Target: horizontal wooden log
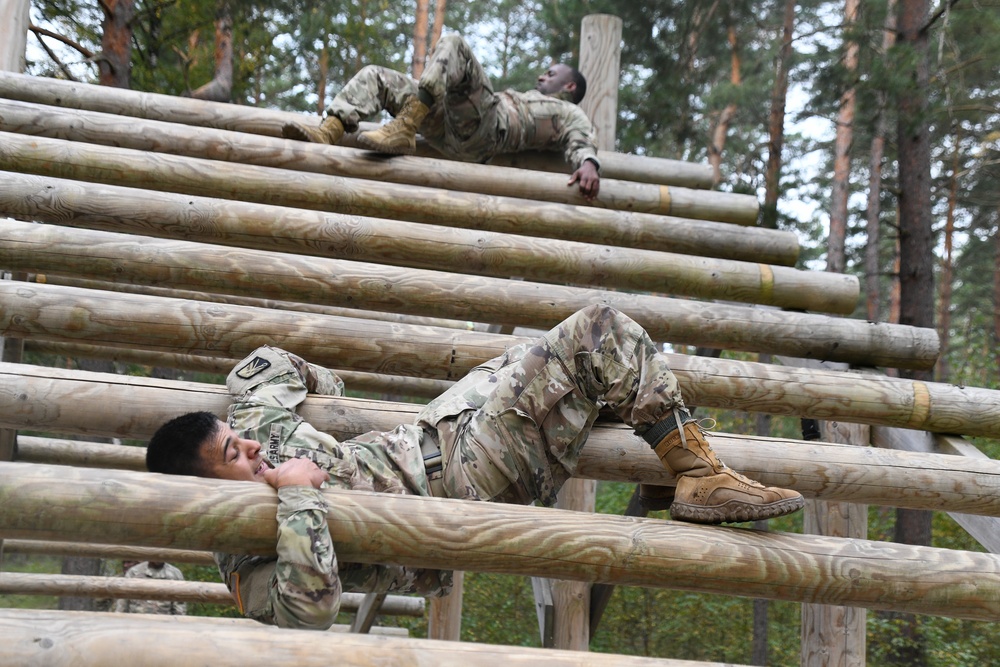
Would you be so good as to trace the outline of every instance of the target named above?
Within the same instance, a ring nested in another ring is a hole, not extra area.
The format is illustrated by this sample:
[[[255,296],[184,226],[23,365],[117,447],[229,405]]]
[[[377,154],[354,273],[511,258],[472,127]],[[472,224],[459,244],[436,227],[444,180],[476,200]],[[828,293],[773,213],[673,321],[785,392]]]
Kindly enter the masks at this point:
[[[233,295],[231,303],[279,307],[300,301],[330,307],[329,314],[353,314],[340,309],[356,306],[411,315],[435,315],[412,323],[434,323],[436,319],[465,317],[474,321],[548,329],[585,306],[605,303],[631,315],[658,341],[755,352],[795,351],[811,358],[827,358],[874,366],[930,368],[935,361],[940,342],[935,330],[804,313],[787,313],[771,309],[728,306],[642,294],[479,277],[291,255],[113,233],[7,221],[0,223],[0,266],[42,275],[38,282],[61,284],[87,279],[104,279],[138,285],[181,290],[177,297],[201,299],[200,293]],[[318,310],[293,307],[304,312]]]
[[[328,490],[328,525],[342,562],[381,562],[417,567],[495,572],[622,585],[658,587],[825,604],[838,604],[978,620],[995,620],[1000,614],[1000,556],[886,543],[699,526],[668,521],[436,498]],[[0,538],[109,542],[240,553],[273,554],[275,547],[277,495],[269,486],[254,483],[17,463],[0,463]]]
[[[583,228],[578,236],[569,225],[565,234],[570,240],[523,236],[516,230],[504,233],[402,222],[264,204],[75,181],[53,177],[3,172],[0,177],[0,211],[21,219],[171,238],[177,238],[422,268],[438,268],[451,265],[468,274],[517,276],[550,281],[587,280],[594,267],[609,262],[650,262],[648,250],[792,266],[798,256],[798,241],[793,233],[754,228],[741,228],[710,222],[664,219],[660,225],[622,225],[598,229],[594,235]],[[597,245],[605,240],[616,241],[609,246]]]
[[[30,540],[3,540],[2,546],[5,554],[16,554],[28,556],[62,556],[116,560],[155,561],[174,563],[188,563],[198,565],[216,566],[212,552],[189,550],[141,547],[129,545],[113,545],[56,541]]]
[[[224,619],[135,614],[103,614],[92,612],[66,612],[47,610],[0,610],[0,630],[5,638],[4,654],[15,664],[54,667],[104,667],[110,664],[142,665],[146,667],[175,667],[196,659],[212,665],[294,665],[298,667],[328,667],[333,664],[349,667],[384,667],[392,665],[433,665],[437,667],[468,667],[504,664],[513,667],[544,664],[548,667],[692,667],[689,661],[513,646],[507,646],[385,636],[396,628],[372,628],[372,635],[342,632],[326,633],[270,627],[242,619]],[[695,663],[700,667],[728,667],[714,663]]]
[[[94,343],[240,359],[264,343],[290,350],[313,362],[333,368],[456,380],[484,361],[502,354],[508,346],[533,339],[485,333],[396,325],[352,319],[143,296],[0,281],[0,336]],[[937,432],[995,437],[1000,433],[1000,391],[842,372],[789,368],[765,364],[671,354],[666,355],[689,405],[869,423]]]
[[[137,118],[123,124],[121,116],[0,99],[0,131],[178,155],[451,190],[680,217],[754,224],[760,208],[754,196],[602,178],[598,198],[586,200],[576,187],[568,187],[565,175],[423,157],[400,156],[391,160],[372,152],[171,123]]]
[[[0,594],[69,596],[78,597],[144,600],[162,600],[191,603],[233,605],[234,601],[229,591],[223,583],[146,579],[119,577],[0,572]],[[385,615],[418,617],[423,616],[426,604],[424,598],[395,595],[386,597],[378,612]],[[353,612],[359,609],[365,596],[358,593],[343,593],[341,600],[341,610]]]
[[[1000,463],[980,455],[976,459],[938,454],[838,446],[832,444],[747,436],[715,432],[710,435],[713,446],[727,465],[771,485],[794,488],[810,498],[908,508],[961,512],[973,515],[1000,516]],[[643,440],[634,436],[629,429],[602,422],[585,445],[574,476],[604,481],[637,482],[673,486],[674,480]],[[145,471],[144,448],[20,435],[15,461],[87,467],[103,467]],[[366,431],[391,430],[397,424],[377,419],[380,402],[373,402],[370,409],[356,406],[354,402],[339,401],[333,415],[318,426],[340,438],[352,436],[360,426]],[[173,392],[168,400],[180,413],[200,408],[196,404],[180,392]],[[72,405],[69,399],[63,407],[70,415],[84,407]],[[149,437],[145,429],[131,436],[137,439]],[[413,406],[410,423],[420,406]],[[392,411],[397,417],[403,414],[394,406]],[[346,413],[355,413],[355,418],[345,419]]]
[[[122,363],[164,368],[203,373],[212,373],[224,376],[235,366],[239,359],[188,354],[183,355],[164,352],[148,351],[129,348],[30,340],[25,342],[25,350],[33,353],[57,355],[73,359],[102,359]],[[405,397],[420,403],[437,397],[453,385],[452,381],[429,378],[420,378],[334,369],[352,392],[370,392],[396,397]]]
[[[0,97],[72,109],[88,110],[126,116],[279,137],[285,122],[318,122],[318,117],[306,117],[300,114],[233,104],[226,104],[152,93],[39,77],[27,76],[12,72],[0,72]],[[713,174],[710,165],[674,160],[601,151],[603,177],[694,188],[712,188]],[[559,154],[533,152],[499,157],[493,162],[531,169],[565,172],[567,167]],[[433,151],[424,151],[425,155],[440,155]],[[375,126],[371,123],[364,123],[367,129]]]

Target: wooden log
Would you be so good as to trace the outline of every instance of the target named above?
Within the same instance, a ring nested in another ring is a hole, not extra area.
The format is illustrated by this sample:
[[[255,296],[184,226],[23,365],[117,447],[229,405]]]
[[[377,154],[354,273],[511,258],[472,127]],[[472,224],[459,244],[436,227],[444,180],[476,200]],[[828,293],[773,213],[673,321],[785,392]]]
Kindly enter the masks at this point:
[[[714,433],[710,437],[718,455],[732,467],[767,484],[796,489],[810,498],[967,513],[971,515],[1000,516],[1000,463],[987,459],[842,446],[794,440]],[[0,426],[93,436],[147,439],[161,423],[179,414],[195,410],[209,410],[223,417],[231,400],[223,387],[212,385],[17,365],[0,366]],[[666,471],[650,448],[624,425],[598,421],[583,450],[574,476],[596,480],[673,485],[675,479]],[[413,422],[422,406],[402,403],[310,396],[299,410],[303,417],[319,429],[343,440],[368,431],[390,431],[399,424]],[[59,463],[76,466],[77,459],[66,456]],[[95,401],[106,407],[101,412],[90,409]]]
[[[282,125],[290,121],[319,123],[319,117],[305,118],[301,114],[232,104],[225,104],[139,91],[115,89],[83,83],[9,73],[0,73],[0,97],[72,109],[89,110],[119,115],[279,137]],[[683,161],[607,152],[601,152],[602,174],[607,178],[698,188],[712,188],[711,166]],[[561,155],[550,153],[523,153],[495,158],[494,163],[565,173],[567,167]],[[424,150],[422,154],[442,156],[431,150]],[[372,129],[375,124],[365,123],[365,129]]]
[[[477,292],[476,298],[462,309],[470,309],[467,319],[495,322],[492,316],[482,316],[473,311],[486,293],[509,292],[510,299],[561,302],[560,286],[523,281],[511,283],[505,280],[447,272],[296,255],[136,236],[109,232],[7,221],[0,225],[3,243],[0,263],[9,268],[32,266],[34,272],[73,275],[78,267],[86,267],[85,277],[115,276],[114,280],[236,294],[247,292],[246,279],[254,282],[253,296],[340,306],[360,305],[373,310],[394,310],[438,316],[455,317],[454,309],[441,304],[435,312],[434,305],[451,293]],[[851,295],[838,275],[720,259],[690,258],[681,255],[647,252],[648,258],[637,266],[624,263],[592,268],[592,276],[607,275],[606,282],[616,287],[670,292],[691,296],[764,304],[804,310],[811,302],[816,310],[844,310]],[[349,287],[352,280],[364,285],[392,284],[392,304],[409,304],[422,297],[422,305],[410,305],[408,309],[387,307],[375,296],[388,288],[366,290],[371,293],[360,299]],[[108,262],[116,262],[114,253],[123,252],[120,262],[122,277],[106,273]],[[206,271],[202,259],[211,252],[219,271]],[[295,290],[294,275],[312,286],[304,292]],[[275,280],[260,281],[260,276],[273,272]],[[411,284],[409,296],[394,296]],[[243,273],[241,284],[233,284],[235,273]],[[821,296],[833,286],[831,297]],[[143,272],[156,277],[140,278]],[[564,288],[572,295],[577,288]],[[182,278],[193,273],[199,278]]]
[[[25,63],[25,53],[28,30],[31,24],[30,13],[30,2],[26,0],[6,0],[0,3],[0,26],[2,26],[3,37],[0,41],[0,71],[19,73],[23,71]]]
[[[631,245],[623,240],[630,229],[664,224],[664,216],[461,192],[272,168],[162,154],[6,133],[1,133],[0,169],[30,174],[259,203],[489,231],[615,245]]]
[[[330,663],[345,667],[384,667],[392,665],[433,665],[437,667],[473,667],[477,665],[540,665],[555,667],[691,667],[690,661],[542,649],[538,648],[438,641],[385,635],[393,628],[378,628],[380,636],[341,632],[327,633],[270,627],[242,619],[222,619],[141,614],[109,614],[39,610],[0,610],[0,630],[5,638],[4,654],[14,664],[53,667],[104,667],[109,664],[142,665],[146,667],[171,667],[189,662],[195,657],[212,665],[294,665],[298,667],[329,667]],[[728,667],[722,663],[696,663],[700,667]]]
[[[0,335],[48,340],[68,340],[241,359],[264,343],[290,350],[315,363],[333,368],[457,380],[477,365],[504,352],[508,347],[534,338],[426,327],[411,327],[361,320],[114,293],[108,293],[27,283],[0,285]],[[868,423],[938,432],[995,437],[1000,433],[1000,393],[991,390],[884,377],[867,377],[852,373],[789,368],[766,364],[667,354],[688,405]]]
[[[232,605],[234,601],[229,591],[223,583],[126,578],[122,577],[94,576],[0,572],[0,594],[70,596],[119,599],[164,600],[211,604]],[[424,598],[395,595],[386,597],[378,608],[378,613],[386,615],[418,617],[423,616],[426,604]],[[342,593],[341,610],[354,612],[361,608],[365,595],[356,593]]]
[[[0,131],[113,146],[138,150],[270,167],[474,193],[663,215],[753,225],[760,209],[754,196],[602,178],[599,197],[588,202],[575,187],[567,187],[567,175],[488,165],[461,163],[440,159],[402,156],[388,160],[378,154],[324,145],[134,118],[123,124],[121,116],[4,100],[0,102]]]
[[[31,556],[63,556],[117,560],[155,561],[215,566],[214,558],[210,552],[189,550],[141,547],[126,545],[112,545],[55,541],[29,540],[6,540],[2,543],[5,554],[17,554]]]
[[[84,358],[112,360],[116,362],[205,373],[212,373],[225,376],[240,359],[187,354],[183,355],[166,352],[154,352],[128,348],[42,341],[27,341],[25,348],[29,352],[57,355],[74,359]],[[341,377],[352,392],[371,392],[393,397],[407,397],[421,403],[440,395],[454,384],[452,381],[333,369]]]
[[[97,288],[242,305],[280,307],[297,299],[310,300],[323,307],[291,307],[294,311],[366,316],[350,306],[396,311],[396,322],[437,324],[438,317],[407,322],[399,312],[415,315],[435,315],[459,325],[458,317],[501,324],[547,329],[580,309],[593,304],[611,305],[639,322],[656,341],[759,352],[797,352],[807,356],[895,367],[931,368],[938,354],[939,340],[935,330],[841,318],[812,313],[790,313],[771,309],[715,304],[643,294],[492,279],[270,253],[172,241],[0,221],[0,264],[27,267],[43,276],[36,282],[57,285],[81,285],[81,275],[145,286],[149,289],[114,288],[115,283],[92,283]],[[232,292],[230,299],[210,295]]]
[[[247,247],[422,268],[459,267],[463,272],[484,275],[512,275],[549,281],[586,280],[596,266],[611,262],[648,262],[649,250],[753,261],[766,264],[792,265],[798,255],[798,243],[793,234],[760,229],[738,229],[717,223],[690,221],[674,225],[667,219],[662,225],[624,227],[618,239],[631,247],[608,247],[578,242],[408,223],[205,197],[199,197],[5,172],[0,179],[0,211],[21,219],[163,237],[205,241]]]
[[[977,620],[996,620],[1000,611],[1000,556],[876,542],[709,527],[673,522],[541,508],[367,492],[326,490],[329,501],[328,524],[341,562],[386,563],[425,568],[474,570],[614,584],[666,588],[828,604],[839,604]],[[273,554],[275,547],[277,495],[269,486],[247,482],[0,462],[0,538],[106,542],[255,554]]]

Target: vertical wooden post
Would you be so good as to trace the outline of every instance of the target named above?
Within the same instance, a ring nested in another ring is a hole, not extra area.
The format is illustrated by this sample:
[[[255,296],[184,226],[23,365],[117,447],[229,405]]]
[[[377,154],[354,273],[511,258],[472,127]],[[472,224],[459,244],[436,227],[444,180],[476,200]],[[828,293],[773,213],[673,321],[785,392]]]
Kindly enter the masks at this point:
[[[25,54],[28,28],[30,23],[29,12],[30,0],[0,0],[0,71],[23,72],[25,64]]]
[[[599,151],[614,150],[616,126],[622,27],[622,19],[609,15],[588,15],[582,21],[579,69],[588,81],[587,92],[580,106],[588,115],[596,127]],[[555,624],[554,631],[554,647],[558,649],[587,650],[590,642],[590,584],[565,581],[552,581],[552,588]],[[557,507],[568,509],[593,512],[596,498],[596,481],[575,479],[569,481],[560,492]]]
[[[840,667],[864,667],[866,659],[866,612],[864,608],[813,604],[802,604],[801,666],[806,667],[826,667],[832,665]],[[867,536],[867,505],[813,500],[806,500],[803,533],[864,540]],[[820,428],[823,441],[867,446],[870,441],[870,426],[833,422],[822,422]]]
[[[445,597],[429,598],[428,623],[428,638],[433,639],[452,641],[460,641],[463,594],[464,572],[456,570],[453,574],[453,587],[451,593]]]

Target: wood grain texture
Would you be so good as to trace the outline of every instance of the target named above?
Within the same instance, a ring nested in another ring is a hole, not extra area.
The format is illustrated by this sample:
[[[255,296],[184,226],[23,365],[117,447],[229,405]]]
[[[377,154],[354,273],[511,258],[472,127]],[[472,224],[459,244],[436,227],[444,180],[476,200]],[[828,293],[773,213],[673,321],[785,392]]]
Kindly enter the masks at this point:
[[[608,304],[633,317],[657,341],[748,351],[797,352],[805,356],[877,366],[930,368],[936,360],[940,341],[935,330],[891,324],[877,324],[813,313],[789,313],[770,308],[717,304],[645,294],[492,278],[297,255],[56,226],[0,221],[0,264],[45,276],[38,282],[82,285],[81,280],[106,281],[96,288],[107,289],[114,285],[146,287],[151,295],[162,289],[178,290],[177,297],[201,299],[201,294],[229,294],[228,302],[297,310],[367,316],[352,309],[361,308],[372,313],[387,312],[424,318],[419,323],[441,324],[430,317],[456,324],[473,321],[548,329],[578,310],[592,304]],[[676,266],[663,262],[620,265],[629,282],[655,284],[658,275],[668,284]],[[594,267],[595,279],[611,267]]]
[[[968,518],[1000,516],[1000,463],[987,458],[959,457],[927,452],[908,452],[722,433],[710,435],[714,448],[729,466],[771,485],[793,488],[810,498],[968,513]],[[223,386],[8,364],[0,367],[0,426],[91,436],[148,439],[159,425],[182,412],[207,409],[223,417],[230,401]],[[675,482],[647,445],[623,424],[598,422],[583,449],[575,475],[589,479],[670,485]],[[299,413],[317,428],[343,440],[367,431],[388,431],[401,424],[413,422],[421,405],[357,399],[309,396]],[[66,451],[62,463],[75,465],[86,452],[85,443],[75,459]],[[108,407],[101,414],[89,408],[95,400]],[[134,452],[125,452],[124,460],[134,457]]]
[[[391,158],[351,148],[298,142],[252,134],[132,118],[123,124],[121,116],[6,100],[0,100],[0,131],[176,155],[419,186],[609,209],[753,225],[759,210],[757,199],[748,195],[603,178],[598,199],[586,201],[576,188],[566,187],[567,175],[498,166],[464,163],[429,157],[400,156]]]
[[[124,116],[279,137],[284,122],[319,122],[319,117],[241,105],[225,104],[166,95],[105,87],[44,77],[34,77],[13,73],[0,72],[0,97],[70,109],[89,110]],[[616,153],[602,154],[602,172],[605,177],[633,181],[697,188],[710,188],[712,184],[711,168],[705,164]],[[494,163],[514,165],[520,168],[565,172],[567,167],[560,154],[549,153],[522,153],[496,157]],[[423,145],[421,155],[443,156]],[[373,129],[376,124],[363,122],[363,129]],[[343,143],[351,145],[354,135],[348,135]]]
[[[127,578],[121,577],[0,572],[0,594],[69,596],[120,599],[155,600],[231,605],[235,602],[224,583]],[[397,616],[423,616],[426,602],[424,598],[395,595],[387,597],[379,608],[379,613]],[[342,593],[340,608],[344,611],[357,611],[365,596],[357,593]]]
[[[214,619],[149,615],[27,610],[0,610],[0,630],[5,638],[4,654],[15,664],[27,667],[104,667],[109,664],[138,665],[145,667],[173,667],[197,657],[210,665],[268,665],[274,667],[370,667],[468,667],[478,665],[508,665],[512,667],[534,667],[540,664],[553,667],[690,667],[691,662],[642,657],[416,639],[386,635],[387,629],[373,629],[373,635],[339,632],[321,632],[273,628],[242,619]],[[701,667],[727,667],[721,663],[696,663]]]
[[[456,380],[479,364],[530,338],[439,328],[388,324],[374,321],[89,290],[8,281],[0,284],[0,335],[95,343],[241,359],[263,343],[283,348],[321,365],[360,371]],[[776,365],[667,354],[688,405],[723,408],[893,426],[937,432],[996,437],[1000,432],[1000,393],[993,390],[821,370],[786,368]]]
[[[343,562],[386,562],[418,567],[486,571],[615,584],[670,588],[828,604],[840,604],[989,621],[1000,618],[1000,556],[875,542],[691,525],[659,520],[575,513],[560,510],[432,498],[329,490],[328,526]],[[105,542],[251,553],[274,553],[276,492],[262,484],[16,463],[0,463],[0,536],[7,538]]]

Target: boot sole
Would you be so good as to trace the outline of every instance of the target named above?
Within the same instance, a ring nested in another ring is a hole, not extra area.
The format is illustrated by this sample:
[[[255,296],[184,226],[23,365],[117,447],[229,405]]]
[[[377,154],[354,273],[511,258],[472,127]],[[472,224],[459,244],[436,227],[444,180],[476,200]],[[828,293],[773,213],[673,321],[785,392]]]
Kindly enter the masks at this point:
[[[416,152],[414,148],[408,146],[390,147],[386,147],[371,140],[362,133],[357,136],[358,142],[365,147],[380,153],[400,155],[412,155]]]
[[[737,523],[768,519],[786,515],[802,509],[804,505],[804,499],[799,497],[782,500],[763,505],[751,504],[739,501],[729,501],[720,505],[710,506],[697,505],[675,502],[670,507],[670,514],[672,519],[695,523],[713,525],[725,523]]]
[[[282,126],[282,136],[287,139],[308,142],[312,142],[312,138],[301,128],[291,123],[287,123]]]

